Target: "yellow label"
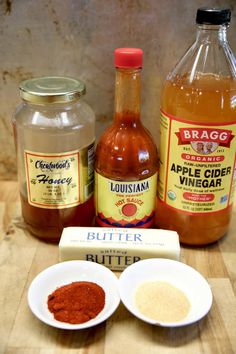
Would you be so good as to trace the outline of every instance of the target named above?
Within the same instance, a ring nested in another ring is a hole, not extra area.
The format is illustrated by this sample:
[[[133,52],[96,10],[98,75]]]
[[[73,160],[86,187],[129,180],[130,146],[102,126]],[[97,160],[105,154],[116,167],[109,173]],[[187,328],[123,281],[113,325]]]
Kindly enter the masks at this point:
[[[143,180],[126,182],[113,180],[105,177],[95,172],[95,189],[96,211],[96,221],[100,226],[133,227],[148,227],[152,225],[154,221],[155,204],[157,180],[157,173],[150,177]]]
[[[223,210],[232,204],[235,186],[236,175],[235,171],[236,133],[236,122],[232,122],[225,124],[207,124],[187,121],[161,113],[160,166],[158,188],[159,199],[171,207],[187,213],[206,213],[219,211]]]
[[[94,144],[80,150],[77,150],[64,153],[44,153],[28,151],[25,150],[25,165],[28,196],[28,200],[29,204],[42,208],[53,209],[67,208],[75,206],[85,202],[93,193],[93,183],[94,177],[93,168]]]

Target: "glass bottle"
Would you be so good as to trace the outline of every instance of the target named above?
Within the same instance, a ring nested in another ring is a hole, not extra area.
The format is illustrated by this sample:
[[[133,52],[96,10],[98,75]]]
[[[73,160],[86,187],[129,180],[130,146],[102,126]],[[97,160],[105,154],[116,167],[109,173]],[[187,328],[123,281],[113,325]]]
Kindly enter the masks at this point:
[[[20,86],[20,95],[23,100],[22,104],[17,109],[13,121],[13,125],[17,155],[18,175],[23,218],[29,230],[36,236],[47,241],[57,242],[61,235],[62,229],[67,226],[88,226],[92,224],[94,215],[93,180],[94,179],[93,168],[95,132],[95,120],[93,110],[83,101],[82,97],[85,93],[85,85],[81,82],[72,78],[60,77],[42,77],[23,81]]]
[[[157,176],[157,149],[152,137],[148,131],[140,121],[141,84],[142,50],[135,48],[117,48],[115,52],[116,79],[115,84],[115,111],[113,124],[105,130],[98,143],[95,154],[95,198],[96,224],[105,227],[149,227],[153,226],[155,217],[155,207]]]
[[[160,147],[160,171],[159,176],[156,221],[158,227],[178,231],[182,243],[193,245],[202,245],[212,243],[225,235],[228,229],[231,216],[235,183],[236,119],[236,61],[227,41],[227,30],[230,19],[230,9],[200,8],[197,12],[196,20],[197,24],[197,33],[196,40],[174,69],[168,76],[164,84],[161,100]]]

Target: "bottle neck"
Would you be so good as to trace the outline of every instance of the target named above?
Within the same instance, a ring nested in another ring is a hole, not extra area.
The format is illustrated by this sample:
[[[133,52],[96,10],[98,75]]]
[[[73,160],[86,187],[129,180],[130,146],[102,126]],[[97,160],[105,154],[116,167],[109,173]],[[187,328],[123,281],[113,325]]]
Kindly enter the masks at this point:
[[[134,68],[124,69],[116,68],[115,93],[115,121],[127,123],[137,122],[140,118],[141,93],[141,69]]]
[[[197,41],[204,43],[211,43],[216,42],[227,43],[227,30],[228,26],[226,25],[208,25],[198,24],[197,27]]]

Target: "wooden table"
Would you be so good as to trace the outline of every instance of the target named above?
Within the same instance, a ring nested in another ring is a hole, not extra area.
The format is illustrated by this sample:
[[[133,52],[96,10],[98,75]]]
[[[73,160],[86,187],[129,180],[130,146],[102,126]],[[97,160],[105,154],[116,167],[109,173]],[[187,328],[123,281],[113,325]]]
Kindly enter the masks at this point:
[[[27,232],[22,221],[17,182],[0,182],[0,302],[0,353],[15,354],[59,354],[66,353],[103,354],[176,353],[189,353],[193,354],[208,353],[216,354],[221,353],[228,354],[236,352],[236,212],[235,208],[229,233],[223,240],[207,248],[182,248],[181,260],[194,267],[207,278],[212,288],[214,299],[210,313],[202,320],[195,324],[183,328],[169,329],[152,326],[142,322],[131,315],[121,304],[115,313],[106,322],[88,330],[76,331],[59,330],[48,326],[39,321],[30,311],[27,304],[27,290],[34,277],[41,271],[47,267],[58,262],[58,247],[38,241]]]

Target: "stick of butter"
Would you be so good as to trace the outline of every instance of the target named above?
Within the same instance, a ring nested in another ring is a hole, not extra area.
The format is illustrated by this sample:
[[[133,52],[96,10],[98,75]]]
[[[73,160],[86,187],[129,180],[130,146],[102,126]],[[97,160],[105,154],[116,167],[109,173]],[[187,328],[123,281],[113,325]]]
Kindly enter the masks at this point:
[[[59,245],[59,261],[76,260],[85,260],[95,262],[106,266],[112,270],[121,271],[133,263],[146,258],[166,258],[179,260],[180,254],[180,249],[179,238],[177,232],[157,229],[106,228],[90,227],[68,227],[63,230]]]

